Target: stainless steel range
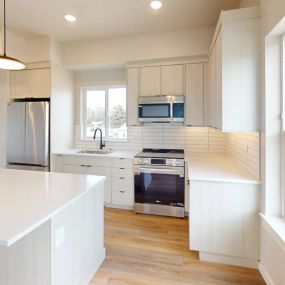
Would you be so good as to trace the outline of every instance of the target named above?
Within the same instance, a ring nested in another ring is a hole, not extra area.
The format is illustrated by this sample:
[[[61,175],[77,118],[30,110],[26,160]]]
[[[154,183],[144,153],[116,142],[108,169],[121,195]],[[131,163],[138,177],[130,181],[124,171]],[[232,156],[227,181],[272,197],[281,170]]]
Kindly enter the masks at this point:
[[[135,156],[134,164],[135,186],[135,212],[140,213],[161,215],[177,217],[184,217],[185,182],[185,171],[184,150],[162,149],[143,149],[142,152]]]

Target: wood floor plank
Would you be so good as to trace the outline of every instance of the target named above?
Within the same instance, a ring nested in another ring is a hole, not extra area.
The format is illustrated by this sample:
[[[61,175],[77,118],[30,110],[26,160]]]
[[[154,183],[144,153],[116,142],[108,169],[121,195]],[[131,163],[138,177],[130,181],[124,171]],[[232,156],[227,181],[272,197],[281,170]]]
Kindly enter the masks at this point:
[[[188,219],[181,219],[144,215],[138,215],[131,211],[120,210],[116,209],[105,209],[105,235],[106,259],[89,285],[204,285],[266,285],[259,272],[256,270],[232,266],[222,265],[204,262],[199,261],[197,252],[189,251],[188,246]]]

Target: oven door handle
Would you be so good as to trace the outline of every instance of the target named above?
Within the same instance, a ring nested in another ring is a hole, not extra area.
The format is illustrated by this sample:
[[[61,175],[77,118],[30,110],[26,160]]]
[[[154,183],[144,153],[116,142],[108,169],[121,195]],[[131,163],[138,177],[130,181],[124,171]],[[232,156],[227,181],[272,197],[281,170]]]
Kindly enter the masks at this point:
[[[184,171],[182,171],[178,169],[167,169],[145,168],[140,168],[139,170],[134,173],[137,175],[138,175],[142,173],[155,174],[164,174],[175,175],[179,175],[180,177],[184,177]]]

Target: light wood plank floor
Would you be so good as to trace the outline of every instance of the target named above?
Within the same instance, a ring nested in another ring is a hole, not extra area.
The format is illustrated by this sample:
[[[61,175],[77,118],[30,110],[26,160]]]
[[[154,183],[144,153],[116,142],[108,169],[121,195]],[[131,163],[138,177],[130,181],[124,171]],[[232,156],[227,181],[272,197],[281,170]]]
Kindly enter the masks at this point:
[[[105,209],[105,243],[107,254],[105,261],[89,285],[204,285],[265,285],[265,283],[257,270],[248,269],[237,267],[211,264],[211,263],[200,262],[196,252],[190,252],[188,249],[188,220],[154,216],[142,215],[136,215],[131,211],[127,211],[112,209]]]

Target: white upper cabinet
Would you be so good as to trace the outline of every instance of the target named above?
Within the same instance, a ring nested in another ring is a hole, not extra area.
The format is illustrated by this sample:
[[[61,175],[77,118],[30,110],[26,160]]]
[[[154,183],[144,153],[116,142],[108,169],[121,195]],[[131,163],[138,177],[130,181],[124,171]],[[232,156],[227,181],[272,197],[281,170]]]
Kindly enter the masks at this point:
[[[149,67],[142,67],[140,73],[141,73],[140,88],[140,96],[156,96],[161,94],[161,85],[160,87],[161,77],[160,66],[154,66]]]
[[[45,68],[41,69],[36,69],[16,71],[10,71],[10,95],[11,99],[35,98],[49,98],[51,95],[51,73],[50,68]]]
[[[21,71],[11,71],[10,74],[10,90],[11,98],[16,99],[20,99],[29,97],[28,75],[28,70],[25,70]]]
[[[139,86],[139,69],[137,68],[131,68],[127,69],[127,125],[130,126],[134,126],[138,125],[138,106]]]
[[[192,126],[204,126],[204,63],[198,63],[196,64],[186,64],[186,73],[185,79],[186,83],[185,104],[185,125]]]
[[[29,79],[30,93],[30,97],[37,98],[49,98],[51,95],[51,73],[50,69],[45,68],[47,69],[39,69],[29,70]]]
[[[172,96],[178,95],[179,96],[184,95],[184,67],[181,63],[180,65],[161,66],[161,95],[165,95]]]
[[[259,86],[259,28],[260,24],[259,15],[259,8],[252,7],[243,9],[222,12],[215,34],[211,48],[208,66],[207,94],[208,114],[208,126],[216,127],[224,131],[259,131]]]

